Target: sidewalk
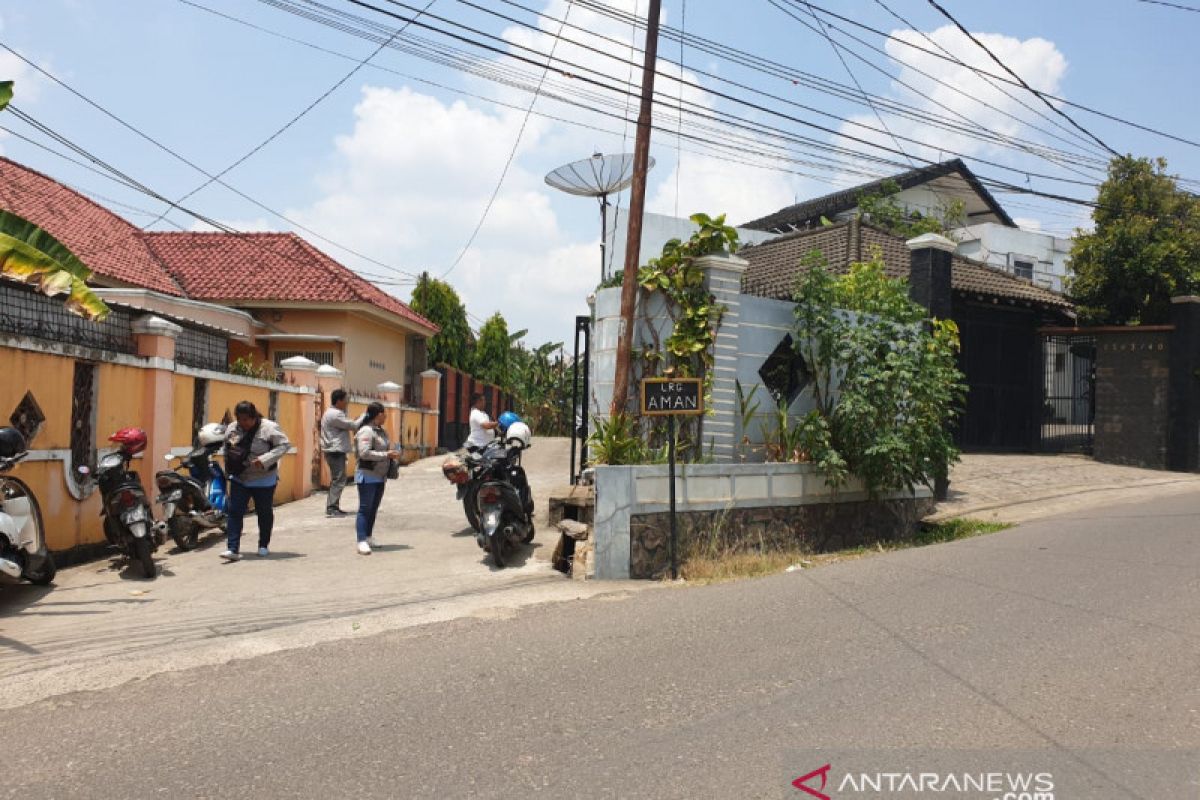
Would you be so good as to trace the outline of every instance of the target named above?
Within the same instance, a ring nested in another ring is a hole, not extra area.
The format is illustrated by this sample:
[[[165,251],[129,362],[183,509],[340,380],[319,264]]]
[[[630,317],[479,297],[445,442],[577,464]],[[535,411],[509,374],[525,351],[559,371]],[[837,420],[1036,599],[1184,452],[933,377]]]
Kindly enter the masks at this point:
[[[368,557],[355,552],[354,518],[329,519],[324,516],[324,493],[277,508],[271,556],[263,561],[254,555],[257,527],[252,514],[247,518],[245,559],[230,565],[219,559],[224,541],[210,534],[196,551],[180,554],[169,541],[156,554],[160,575],[153,581],[142,580],[140,570],[117,557],[61,570],[54,586],[3,585],[0,593],[0,709],[71,691],[103,688],[159,672],[209,664],[327,641],[465,617],[490,618],[509,615],[528,604],[563,601],[637,589],[625,584],[574,581],[553,570],[548,563],[558,535],[545,529],[545,493],[564,482],[569,442],[539,439],[525,460],[537,497],[541,523],[533,547],[506,569],[496,570],[474,541],[452,487],[441,475],[441,457],[422,460],[404,469],[400,479],[389,484],[375,532],[383,547]],[[350,486],[343,498],[343,508],[356,508],[356,492]]]
[[[930,520],[937,521],[958,517],[966,517],[1017,523],[1104,504],[1141,501],[1186,492],[1200,492],[1200,475],[1152,470],[1100,463],[1086,457],[1069,455],[967,454],[951,471],[950,495],[947,501],[940,503]]]

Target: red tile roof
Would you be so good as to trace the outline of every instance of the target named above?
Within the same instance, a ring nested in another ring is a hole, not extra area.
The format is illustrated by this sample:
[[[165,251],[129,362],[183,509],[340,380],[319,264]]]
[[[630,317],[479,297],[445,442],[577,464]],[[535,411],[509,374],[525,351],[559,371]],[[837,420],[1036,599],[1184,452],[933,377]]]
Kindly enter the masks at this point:
[[[133,285],[176,296],[184,295],[181,288],[151,253],[141,237],[140,229],[97,203],[43,174],[0,156],[0,207],[26,219],[41,227],[58,239],[90,267],[100,283]]]
[[[144,240],[158,259],[189,296],[195,299],[233,304],[252,301],[305,302],[333,304],[364,303],[376,306],[432,333],[437,327],[396,298],[378,288],[293,233],[239,233],[164,232],[144,234]]]

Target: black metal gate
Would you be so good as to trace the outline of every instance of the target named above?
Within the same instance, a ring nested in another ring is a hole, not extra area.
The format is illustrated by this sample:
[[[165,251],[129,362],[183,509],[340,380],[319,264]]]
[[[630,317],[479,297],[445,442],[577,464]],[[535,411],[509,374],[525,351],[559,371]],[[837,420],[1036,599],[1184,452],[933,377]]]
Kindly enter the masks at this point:
[[[571,464],[570,484],[575,485],[587,464],[588,418],[590,411],[589,365],[590,359],[591,318],[587,316],[577,316],[575,325],[574,356],[572,371],[572,392],[571,399],[572,407],[568,417],[571,421]],[[582,394],[579,390],[582,381]],[[580,345],[582,338],[582,352]]]
[[[1096,357],[1096,338],[1090,335],[1064,333],[1045,333],[1043,339],[1044,385],[1042,406],[1040,410],[1040,448],[1042,452],[1060,453],[1067,452],[1092,454],[1094,445]]]

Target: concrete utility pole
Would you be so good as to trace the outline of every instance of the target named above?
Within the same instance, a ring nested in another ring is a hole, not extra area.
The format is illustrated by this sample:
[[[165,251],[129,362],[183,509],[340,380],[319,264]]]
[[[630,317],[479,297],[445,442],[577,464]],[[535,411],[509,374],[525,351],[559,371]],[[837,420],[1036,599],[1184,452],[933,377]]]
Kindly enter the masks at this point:
[[[651,0],[649,7],[639,116],[637,123],[631,191],[620,311],[621,319],[616,358],[616,369],[610,415],[626,411],[629,392],[629,382],[638,270],[640,258],[640,240],[643,218],[650,145],[652,108],[661,4],[661,0]]]

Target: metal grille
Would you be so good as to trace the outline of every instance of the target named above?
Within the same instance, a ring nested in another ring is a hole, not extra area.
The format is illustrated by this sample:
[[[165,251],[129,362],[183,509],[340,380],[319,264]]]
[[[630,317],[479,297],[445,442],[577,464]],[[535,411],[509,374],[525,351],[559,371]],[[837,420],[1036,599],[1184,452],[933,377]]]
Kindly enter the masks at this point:
[[[1044,379],[1044,397],[1040,429],[1041,450],[1048,452],[1076,452],[1092,454],[1094,443],[1096,339],[1092,336],[1070,335],[1046,335],[1043,341]]]
[[[94,467],[96,454],[94,423],[96,365],[89,363],[76,361],[74,370],[73,396],[70,438],[72,463],[75,467],[85,465]]]
[[[37,338],[53,342],[77,345],[128,354],[136,354],[136,344],[132,328],[132,315],[124,309],[114,308],[104,322],[89,321],[68,311],[62,297],[48,297],[31,288],[6,282],[0,282],[0,332]]]
[[[208,402],[208,392],[209,384],[207,379],[195,378],[193,388],[192,436],[192,440],[194,443],[200,429],[206,422]]]
[[[196,328],[184,327],[176,341],[176,362],[192,368],[224,372],[229,372],[228,339],[216,333]]]
[[[327,365],[332,366],[334,363],[334,353],[331,351],[276,351],[274,354],[274,365],[278,370],[281,366],[283,361],[293,357],[302,356],[320,365]]]

